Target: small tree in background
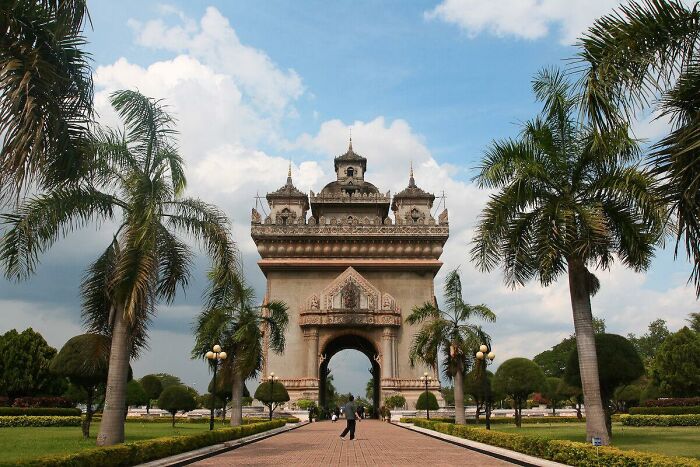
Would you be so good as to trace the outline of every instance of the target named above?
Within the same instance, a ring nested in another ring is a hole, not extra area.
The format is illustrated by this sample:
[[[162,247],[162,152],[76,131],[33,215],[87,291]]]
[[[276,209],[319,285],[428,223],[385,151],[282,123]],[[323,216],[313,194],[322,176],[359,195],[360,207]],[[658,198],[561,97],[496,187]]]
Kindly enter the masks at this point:
[[[389,410],[401,408],[405,407],[406,403],[406,400],[404,396],[400,394],[397,394],[390,396],[385,399],[385,407],[389,409]]]
[[[196,401],[189,389],[183,385],[172,385],[163,390],[158,400],[158,407],[169,412],[172,417],[172,427],[175,428],[175,417],[178,411],[190,411],[196,409]]]
[[[612,438],[612,426],[611,422],[612,408],[612,401],[615,389],[622,385],[630,384],[644,375],[644,367],[641,359],[631,342],[622,336],[611,334],[597,334],[595,338],[596,353],[598,357],[598,370],[601,394],[605,411],[607,434]],[[578,352],[576,348],[571,354],[564,378],[568,384],[581,387]]]
[[[148,404],[149,400],[148,394],[146,392],[139,381],[135,380],[131,380],[127,385],[126,403],[127,407],[132,406],[144,406]]]
[[[662,319],[658,319],[648,324],[648,332],[638,337],[632,333],[627,334],[627,338],[633,345],[639,354],[643,362],[648,373],[650,373],[654,363],[654,359],[660,347],[663,343],[671,334],[666,325],[666,321]]]
[[[487,410],[484,404],[486,398],[485,389],[481,371],[477,366],[465,376],[464,390],[465,396],[471,396],[477,406],[475,415],[477,420],[479,419],[481,412]],[[487,370],[487,374],[489,389],[491,389],[491,403],[494,399],[493,390],[493,373]]]
[[[422,392],[419,397],[417,401],[416,408],[418,410],[438,410],[439,408],[438,402],[436,396],[431,392]]]
[[[73,386],[80,389],[84,394],[76,394],[72,397],[86,403],[86,413],[82,423],[82,434],[85,439],[89,439],[89,431],[93,413],[93,405],[97,386],[106,382],[109,362],[110,340],[107,336],[89,333],[71,337],[50,363],[50,371],[55,374],[66,377],[70,380]]]
[[[539,366],[533,362],[525,358],[513,358],[503,362],[496,372],[494,378],[494,388],[512,399],[515,413],[515,422],[517,427],[521,428],[522,412],[523,406],[529,395],[542,389],[545,383],[545,377],[543,372]]]
[[[567,395],[561,390],[563,389],[562,385],[563,381],[561,378],[553,377],[546,377],[544,386],[541,392],[542,396],[550,402],[552,410],[552,415],[556,417],[556,408],[559,403],[567,399]]]
[[[675,397],[690,397],[700,395],[700,334],[685,327],[669,336],[660,347],[654,361],[652,376],[661,393]]]
[[[159,373],[154,375],[152,375],[159,379],[161,383],[161,390],[165,390],[167,388],[171,386],[178,385],[184,385],[179,377],[170,374],[164,373]]]
[[[289,395],[283,383],[279,381],[275,381],[273,382],[268,380],[261,383],[258,387],[255,392],[254,398],[260,401],[269,408],[269,419],[272,420],[272,416],[275,409],[281,404],[290,400]]]
[[[160,378],[155,375],[151,374],[145,376],[141,378],[140,382],[149,399],[146,405],[147,414],[150,414],[151,402],[153,400],[157,400],[159,397],[163,389],[163,386]]]
[[[208,386],[208,393],[214,393],[217,400],[223,401],[220,406],[215,406],[215,408],[222,408],[222,420],[226,420],[226,411],[228,403],[231,401],[232,395],[232,386],[234,382],[234,372],[231,365],[222,365],[216,379],[216,388],[213,387],[214,379],[211,380]],[[242,392],[242,398],[250,398],[250,393],[246,385],[243,383]]]

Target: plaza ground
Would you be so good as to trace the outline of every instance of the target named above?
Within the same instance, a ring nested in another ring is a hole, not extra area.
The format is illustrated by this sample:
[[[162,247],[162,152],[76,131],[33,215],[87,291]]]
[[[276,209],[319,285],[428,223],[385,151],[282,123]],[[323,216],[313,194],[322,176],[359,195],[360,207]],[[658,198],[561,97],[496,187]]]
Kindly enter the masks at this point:
[[[374,420],[365,420],[358,423],[355,441],[339,439],[339,434],[346,424],[342,420],[336,423],[322,422],[309,424],[302,427],[198,462],[192,465],[201,466],[268,465],[288,466],[293,465],[322,466],[329,465],[366,465],[399,466],[403,465],[442,466],[468,465],[481,466],[508,466],[514,464],[386,423]]]

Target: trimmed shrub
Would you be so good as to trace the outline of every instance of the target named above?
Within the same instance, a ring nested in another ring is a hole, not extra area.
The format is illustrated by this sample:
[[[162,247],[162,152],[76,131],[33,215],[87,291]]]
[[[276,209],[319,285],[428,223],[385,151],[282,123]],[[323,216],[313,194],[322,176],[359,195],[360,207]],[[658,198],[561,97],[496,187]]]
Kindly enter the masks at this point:
[[[692,397],[690,398],[668,398],[651,400],[647,400],[644,404],[644,406],[649,407],[679,407],[696,406],[700,406],[700,397]]]
[[[629,409],[629,415],[677,415],[700,414],[700,406],[672,406],[668,407],[633,407]]]
[[[620,418],[621,423],[626,426],[655,426],[659,427],[678,426],[700,426],[700,414],[688,414],[684,415],[622,415]]]
[[[0,418],[0,427],[4,428],[17,427],[55,427],[80,426],[82,419],[80,416],[4,416]]]
[[[664,455],[635,451],[625,451],[609,446],[597,448],[587,443],[559,440],[552,440],[539,437],[493,431],[472,427],[421,420],[416,420],[415,425],[424,428],[483,443],[508,449],[529,455],[570,465],[586,467],[600,466],[631,467],[700,467],[700,461],[691,458],[664,456]]]
[[[436,396],[431,392],[422,392],[419,397],[417,401],[416,408],[418,410],[426,410],[426,408],[430,410],[438,410],[439,408],[438,402]],[[426,401],[426,396],[427,398],[427,404]]]
[[[54,416],[58,417],[63,416],[81,416],[82,413],[80,409],[76,408],[61,408],[39,407],[34,408],[18,407],[0,407],[0,417],[9,416]]]
[[[220,429],[192,435],[165,437],[86,450],[75,454],[50,456],[19,462],[15,464],[20,466],[45,467],[71,467],[78,466],[101,467],[112,467],[139,464],[216,444],[241,438],[284,426],[284,422],[280,420],[271,421],[230,428]]]
[[[75,408],[75,403],[71,400],[64,397],[20,397],[14,399],[12,405],[14,407],[30,407],[34,408],[38,407],[55,408]]]
[[[173,420],[169,417],[127,417],[126,421],[130,423],[171,423]],[[205,417],[198,418],[182,417],[175,417],[176,423],[191,423],[195,424],[200,423],[209,423],[210,419],[208,415]],[[268,418],[261,418],[243,418],[242,423],[245,424],[250,424],[270,421]],[[282,417],[274,420],[280,420],[286,423],[299,423],[301,419],[294,417]],[[220,419],[215,419],[215,423],[222,423]],[[226,420],[225,424],[229,424],[229,420]]]

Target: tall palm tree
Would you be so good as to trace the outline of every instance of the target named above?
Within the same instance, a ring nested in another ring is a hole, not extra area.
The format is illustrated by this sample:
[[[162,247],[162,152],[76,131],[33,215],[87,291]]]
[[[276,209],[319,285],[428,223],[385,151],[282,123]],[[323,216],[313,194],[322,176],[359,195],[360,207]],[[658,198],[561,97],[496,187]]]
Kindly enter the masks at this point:
[[[677,228],[676,253],[682,240],[685,244],[685,249],[694,266],[691,275],[696,287],[696,292],[700,297],[700,60],[700,3],[675,0],[636,0],[621,6],[613,13],[599,18],[584,35],[580,43],[579,64],[584,68],[581,80],[583,92],[582,108],[595,127],[603,132],[634,120],[639,111],[651,111],[660,118],[671,120],[670,132],[650,147],[648,158],[655,174],[660,178],[664,195]]]
[[[81,49],[85,44],[82,29],[88,14],[86,0],[7,0],[0,3],[0,111],[0,201],[19,196],[29,186],[51,187],[77,177],[90,160],[87,127],[92,115],[93,86],[88,54]]]
[[[436,370],[438,363],[438,358],[442,356],[442,368],[444,376],[449,380],[454,380],[454,388],[456,419],[456,424],[465,424],[464,399],[464,375],[473,366],[475,354],[481,344],[490,344],[490,337],[478,326],[469,321],[476,318],[491,322],[495,321],[496,315],[485,305],[470,305],[463,302],[461,280],[457,269],[447,274],[444,289],[444,296],[446,303],[446,309],[440,309],[436,302],[427,302],[420,306],[415,307],[405,321],[411,325],[422,324],[421,328],[414,337],[409,355],[411,366],[420,362]]]
[[[199,240],[217,268],[235,271],[237,267],[236,247],[231,239],[227,217],[215,207],[193,198],[181,197],[186,184],[181,159],[175,148],[173,121],[159,102],[132,91],[119,91],[111,95],[112,105],[125,123],[124,133],[100,128],[93,143],[96,164],[80,182],[67,187],[60,187],[27,200],[16,213],[1,216],[7,230],[0,241],[0,258],[7,278],[24,279],[34,271],[40,254],[50,247],[57,238],[90,222],[115,221],[118,226],[111,242],[89,269],[82,283],[83,318],[89,331],[112,336],[105,406],[97,445],[108,445],[123,442],[125,395],[130,356],[135,358],[146,344],[149,323],[159,301],[172,302],[178,288],[187,286],[191,265],[192,250],[175,234],[181,232]]]
[[[653,255],[654,247],[661,238],[663,208],[654,190],[652,176],[631,163],[638,151],[635,141],[629,138],[625,126],[597,137],[593,129],[575,120],[578,99],[564,75],[559,70],[542,70],[533,81],[535,96],[545,105],[541,116],[523,124],[521,135],[517,140],[495,141],[486,153],[476,179],[480,187],[498,190],[490,198],[479,219],[471,252],[473,261],[483,270],[489,271],[502,263],[506,284],[515,287],[535,278],[546,287],[567,272],[586,408],[587,438],[600,437],[605,444],[609,443],[601,399],[590,297],[599,288],[599,281],[587,268],[608,269],[616,257],[626,266],[638,271],[646,269]]]
[[[198,316],[195,326],[195,345],[192,351],[192,358],[203,358],[214,345],[219,344],[227,352],[228,356],[224,363],[232,374],[231,401],[231,426],[239,426],[242,422],[242,407],[243,387],[246,379],[257,375],[262,370],[264,339],[268,340],[270,350],[281,354],[285,346],[285,331],[289,320],[288,307],[283,301],[266,302],[261,306],[254,305],[255,297],[253,289],[245,285],[239,277],[229,276],[232,280],[227,284],[222,280],[214,279],[216,272],[211,275],[213,280],[208,292],[208,307]]]

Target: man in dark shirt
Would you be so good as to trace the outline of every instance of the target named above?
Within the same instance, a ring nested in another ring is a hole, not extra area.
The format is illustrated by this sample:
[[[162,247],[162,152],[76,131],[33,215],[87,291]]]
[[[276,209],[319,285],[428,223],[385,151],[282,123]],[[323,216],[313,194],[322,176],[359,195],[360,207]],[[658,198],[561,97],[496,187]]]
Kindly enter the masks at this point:
[[[346,418],[347,425],[339,437],[343,440],[345,440],[345,437],[348,432],[350,433],[350,440],[354,440],[354,436],[355,430],[356,420],[359,419],[354,402],[354,397],[350,394],[348,402],[344,406],[344,411]]]

